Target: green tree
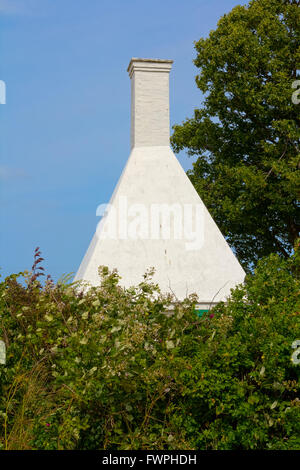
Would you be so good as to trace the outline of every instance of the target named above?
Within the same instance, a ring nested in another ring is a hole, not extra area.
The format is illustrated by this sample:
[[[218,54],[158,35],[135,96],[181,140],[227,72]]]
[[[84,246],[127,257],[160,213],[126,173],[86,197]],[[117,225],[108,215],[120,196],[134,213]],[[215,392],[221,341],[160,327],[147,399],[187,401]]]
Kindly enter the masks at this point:
[[[195,45],[197,56],[193,63],[200,69],[195,82],[204,95],[204,100],[199,109],[195,109],[193,117],[179,125],[175,125],[171,142],[175,153],[186,149],[189,155],[198,157],[188,174],[193,184],[243,265],[247,268],[262,257],[275,252],[288,259],[291,254],[300,229],[299,198],[300,187],[299,122],[300,105],[297,101],[300,55],[299,37],[300,27],[300,9],[296,4],[279,0],[253,0],[246,6],[238,6],[220,19],[216,30],[212,31],[207,39],[200,39]]]

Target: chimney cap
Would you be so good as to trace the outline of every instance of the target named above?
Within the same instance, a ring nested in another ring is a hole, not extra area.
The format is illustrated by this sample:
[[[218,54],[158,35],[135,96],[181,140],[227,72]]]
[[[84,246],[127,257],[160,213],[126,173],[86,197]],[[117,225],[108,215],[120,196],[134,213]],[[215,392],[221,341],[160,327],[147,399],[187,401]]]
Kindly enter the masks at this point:
[[[137,70],[142,71],[146,71],[169,72],[173,64],[173,60],[161,59],[156,59],[138,58],[132,57],[127,69],[127,71],[131,79],[134,71]]]

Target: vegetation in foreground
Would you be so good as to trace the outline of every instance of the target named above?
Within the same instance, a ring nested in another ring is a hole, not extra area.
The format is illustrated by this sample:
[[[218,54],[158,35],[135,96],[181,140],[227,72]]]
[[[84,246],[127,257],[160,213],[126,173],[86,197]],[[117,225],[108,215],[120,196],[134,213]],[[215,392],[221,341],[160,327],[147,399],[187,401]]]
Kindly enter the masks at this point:
[[[194,312],[195,300],[193,296],[180,303],[171,297],[162,295],[151,281],[151,273],[146,273],[143,283],[129,289],[120,288],[118,274],[100,267],[99,286],[85,291],[79,284],[53,283],[48,277],[43,287],[39,281],[40,253],[37,249],[33,272],[9,276],[0,285],[0,337],[7,345],[7,364],[0,366],[0,449],[249,449],[300,449],[300,433],[299,366],[291,361],[293,341],[300,339],[299,316],[299,261],[297,255],[287,261],[273,255],[260,261],[254,274],[247,277],[245,285],[235,288],[227,305],[222,303],[200,318]]]

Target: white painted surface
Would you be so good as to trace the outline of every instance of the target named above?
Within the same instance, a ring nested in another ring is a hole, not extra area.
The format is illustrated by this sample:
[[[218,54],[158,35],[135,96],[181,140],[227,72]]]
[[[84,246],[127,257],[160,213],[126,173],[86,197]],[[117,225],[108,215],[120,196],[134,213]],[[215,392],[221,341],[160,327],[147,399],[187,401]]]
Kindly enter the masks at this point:
[[[135,147],[152,146],[169,146],[170,136],[169,105],[169,74],[173,61],[164,61],[156,59],[142,59],[132,58],[128,67],[129,75],[131,79],[131,148]]]
[[[187,250],[186,239],[159,239],[143,238],[135,240],[131,239],[123,239],[119,236],[115,239],[101,239],[96,231],[74,280],[84,279],[94,285],[99,285],[98,266],[105,265],[112,269],[116,267],[122,277],[121,284],[127,287],[137,284],[142,281],[143,275],[147,269],[153,266],[156,271],[154,278],[163,292],[173,292],[180,300],[194,292],[198,294],[199,302],[203,304],[225,300],[231,289],[244,280],[244,272],[231,250],[169,146],[169,73],[171,62],[132,59],[128,69],[132,80],[132,151],[110,202],[112,208],[118,209],[125,197],[129,207],[134,204],[141,204],[150,212],[152,204],[189,204],[201,207],[203,218],[203,242],[199,250]],[[103,231],[112,218],[113,209],[104,220]],[[153,71],[153,66],[157,66],[159,71]],[[153,109],[151,105],[151,96],[153,96]]]

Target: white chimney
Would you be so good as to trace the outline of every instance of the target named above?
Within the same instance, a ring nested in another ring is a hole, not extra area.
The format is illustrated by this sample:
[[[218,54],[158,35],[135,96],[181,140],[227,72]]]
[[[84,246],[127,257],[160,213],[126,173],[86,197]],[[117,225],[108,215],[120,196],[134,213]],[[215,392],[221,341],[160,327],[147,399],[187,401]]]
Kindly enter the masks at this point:
[[[130,62],[127,70],[131,79],[131,148],[135,147],[158,146],[168,146],[170,137],[169,102],[169,73],[171,69],[173,61],[169,60],[132,58]]]

